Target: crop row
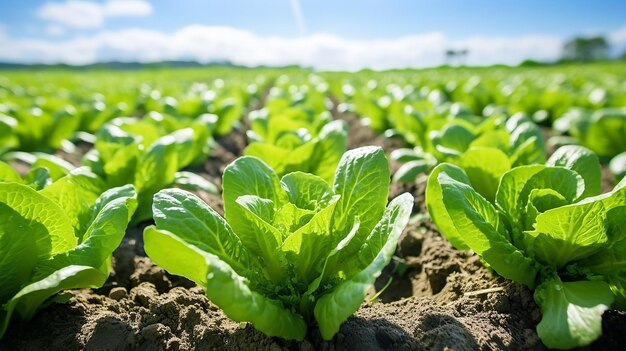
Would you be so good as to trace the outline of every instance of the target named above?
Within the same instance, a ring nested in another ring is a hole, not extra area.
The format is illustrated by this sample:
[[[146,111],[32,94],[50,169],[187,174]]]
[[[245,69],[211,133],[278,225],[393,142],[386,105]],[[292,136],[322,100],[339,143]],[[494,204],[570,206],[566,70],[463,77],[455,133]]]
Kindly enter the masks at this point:
[[[30,319],[49,298],[65,289],[102,286],[109,274],[111,255],[121,241],[127,226],[153,221],[144,231],[145,251],[151,259],[170,273],[187,277],[205,289],[206,295],[234,320],[248,322],[267,335],[300,340],[314,324],[326,340],[334,337],[343,322],[358,309],[371,285],[392,258],[398,238],[412,215],[413,195],[405,193],[388,202],[389,181],[411,183],[427,180],[426,203],[432,221],[458,250],[472,249],[497,274],[532,288],[543,317],[536,330],[548,347],[567,348],[588,345],[602,334],[602,313],[609,308],[626,308],[626,180],[619,181],[626,171],[626,68],[619,65],[589,67],[590,77],[572,68],[564,74],[542,69],[531,71],[436,71],[360,72],[356,74],[233,70],[162,72],[122,74],[49,72],[35,78],[10,73],[0,79],[0,166],[0,283],[0,335],[4,334],[12,318]],[[390,151],[391,161],[402,164],[392,176],[384,149],[369,146],[348,150],[349,128],[345,120],[335,119],[330,110],[359,114],[362,124],[387,137],[399,139],[407,146]],[[215,139],[242,130],[248,141],[242,156],[224,167],[221,179],[208,179],[191,170],[205,162],[215,148]],[[222,194],[224,217],[199,198],[194,193]],[[612,175],[603,180],[603,164],[608,164]],[[608,190],[607,180],[617,185]]]

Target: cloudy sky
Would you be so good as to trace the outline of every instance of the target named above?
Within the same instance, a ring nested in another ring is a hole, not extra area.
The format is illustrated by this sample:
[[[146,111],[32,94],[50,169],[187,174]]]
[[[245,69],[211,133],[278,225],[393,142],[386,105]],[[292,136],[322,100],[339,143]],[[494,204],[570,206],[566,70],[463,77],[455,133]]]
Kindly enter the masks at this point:
[[[516,64],[525,59],[552,60],[559,57],[563,41],[577,35],[606,35],[617,54],[626,48],[626,1],[532,0],[521,1],[495,0],[265,0],[51,0],[0,1],[0,61],[8,62],[85,64],[100,61],[125,61],[194,60],[202,62],[225,60],[247,65],[275,65],[298,64],[325,69],[343,69],[413,67],[425,67],[444,63],[446,49],[468,49],[465,64],[480,65],[499,63]]]

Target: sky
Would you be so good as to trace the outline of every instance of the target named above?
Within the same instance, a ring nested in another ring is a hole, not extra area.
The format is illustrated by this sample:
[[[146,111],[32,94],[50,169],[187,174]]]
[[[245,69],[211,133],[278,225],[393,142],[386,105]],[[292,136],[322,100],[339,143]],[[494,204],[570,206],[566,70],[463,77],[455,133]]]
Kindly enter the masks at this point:
[[[132,61],[149,62],[165,60],[227,61],[247,65],[278,65],[297,64],[324,69],[352,70],[434,66],[446,63],[445,51],[449,49],[468,49],[467,56],[455,62],[473,65],[516,64],[526,59],[555,60],[560,56],[563,42],[577,35],[604,35],[612,45],[614,55],[626,51],[626,1],[532,0],[521,1],[493,0],[248,0],[35,0],[10,1],[2,0],[0,4],[0,62],[85,64],[102,61]]]

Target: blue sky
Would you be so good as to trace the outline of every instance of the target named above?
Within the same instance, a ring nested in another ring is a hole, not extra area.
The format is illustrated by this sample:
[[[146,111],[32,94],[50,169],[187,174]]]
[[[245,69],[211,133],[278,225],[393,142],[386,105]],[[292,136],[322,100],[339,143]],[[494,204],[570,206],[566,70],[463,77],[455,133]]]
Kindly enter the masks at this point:
[[[262,1],[216,0],[46,0],[40,1],[0,1],[0,45],[0,60],[84,63],[106,59],[136,60],[145,61],[163,58],[188,58],[202,60],[221,58],[249,64],[262,63],[292,63],[313,64],[329,53],[341,56],[319,66],[341,68],[380,67],[396,65],[422,66],[441,63],[442,57],[427,46],[436,46],[437,50],[450,47],[470,48],[469,64],[514,63],[525,58],[551,59],[558,55],[562,41],[576,35],[605,34],[620,48],[626,41],[626,1],[538,1],[386,0],[266,0]],[[382,50],[403,50],[402,46],[419,52],[400,60],[391,61],[377,53],[370,62],[357,56],[369,55],[367,48]],[[135,51],[124,41],[150,41],[149,54]],[[213,46],[216,52],[192,50],[194,40],[200,45]],[[315,47],[308,57],[290,53],[304,47]],[[275,54],[264,53],[249,61],[243,53],[267,50]],[[293,7],[301,9],[302,23],[297,22]],[[263,42],[265,46],[253,44],[254,39]],[[82,44],[90,54],[80,53]],[[515,42],[522,43],[523,48],[515,46]],[[175,40],[177,44],[167,44]]]

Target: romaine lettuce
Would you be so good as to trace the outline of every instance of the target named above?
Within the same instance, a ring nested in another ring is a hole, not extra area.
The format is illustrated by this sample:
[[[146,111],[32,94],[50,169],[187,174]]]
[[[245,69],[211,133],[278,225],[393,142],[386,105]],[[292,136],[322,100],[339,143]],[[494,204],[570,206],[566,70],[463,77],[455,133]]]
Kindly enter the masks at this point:
[[[600,163],[596,155],[588,149],[578,146],[566,146],[557,150],[545,164],[515,167],[501,176],[494,200],[489,200],[477,191],[480,184],[473,181],[463,169],[448,163],[441,164],[434,169],[428,180],[426,196],[428,210],[442,233],[458,249],[472,249],[492,268],[503,277],[522,283],[535,290],[535,300],[541,308],[544,317],[537,327],[538,335],[548,347],[564,349],[588,345],[602,334],[602,313],[615,302],[615,307],[624,308],[626,299],[625,279],[626,273],[626,251],[624,246],[626,235],[626,180],[622,180],[611,192],[600,195],[601,187]]]
[[[380,147],[364,147],[346,152],[339,163],[332,186],[318,176],[301,172],[288,173],[281,178],[265,163],[254,157],[245,156],[236,160],[226,168],[223,177],[223,194],[225,219],[194,195],[181,190],[171,189],[161,191],[155,195],[153,209],[156,226],[147,227],[144,233],[145,249],[149,257],[172,274],[183,275],[205,288],[207,296],[234,320],[253,323],[254,327],[268,335],[301,340],[306,335],[307,325],[318,324],[324,339],[332,338],[346,319],[359,308],[367,291],[393,254],[397,240],[408,221],[413,201],[411,194],[405,193],[387,204],[389,173],[386,156]]]
[[[0,270],[0,283],[2,287],[0,294],[0,337],[4,334],[12,317],[16,316],[22,319],[29,319],[47,299],[62,290],[76,288],[100,287],[108,277],[111,254],[121,241],[128,223],[136,207],[136,193],[131,185],[111,189],[98,196],[101,190],[93,186],[99,181],[95,175],[81,167],[38,192],[27,185],[11,182],[0,182]]]

